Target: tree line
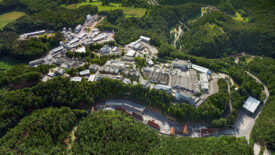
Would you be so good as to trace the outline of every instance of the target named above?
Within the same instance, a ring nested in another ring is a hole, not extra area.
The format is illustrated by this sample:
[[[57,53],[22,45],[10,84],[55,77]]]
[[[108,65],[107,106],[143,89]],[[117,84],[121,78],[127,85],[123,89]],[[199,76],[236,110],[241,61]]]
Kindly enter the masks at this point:
[[[1,152],[16,154],[89,154],[168,154],[172,153],[177,154],[215,154],[219,153],[228,154],[253,154],[253,150],[246,142],[244,138],[230,137],[226,136],[207,138],[192,138],[168,136],[159,135],[156,131],[119,111],[114,112],[110,111],[98,111],[87,115],[87,112],[83,110],[73,109],[66,107],[56,108],[50,107],[34,111],[28,116],[24,117],[14,128],[8,131],[6,135],[0,138],[0,148]]]

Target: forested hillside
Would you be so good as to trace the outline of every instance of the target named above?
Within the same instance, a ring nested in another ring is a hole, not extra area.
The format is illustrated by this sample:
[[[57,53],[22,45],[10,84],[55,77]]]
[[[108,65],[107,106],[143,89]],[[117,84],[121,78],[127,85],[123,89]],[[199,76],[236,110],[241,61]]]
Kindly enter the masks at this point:
[[[190,30],[183,34],[178,44],[178,48],[180,45],[182,51],[198,56],[202,56],[211,58],[215,58],[238,53],[243,52],[256,55],[263,55],[273,57],[275,56],[274,49],[274,39],[275,34],[273,30],[274,28],[274,19],[275,9],[270,0],[264,0],[260,1],[225,1],[221,1],[217,7],[220,11],[208,11],[203,17],[199,17],[192,22],[186,22],[190,28]],[[228,5],[232,6],[230,11],[223,8],[230,8]],[[235,17],[240,15],[240,18]]]
[[[35,111],[31,115],[27,116],[21,120],[16,127],[12,129],[4,136],[0,140],[0,150],[2,153],[15,154],[58,154],[66,151],[66,140],[69,136],[70,131],[80,117],[85,116],[88,112],[77,110],[72,110],[66,107],[59,108],[47,108]]]
[[[92,113],[87,116],[86,111],[76,110],[72,110],[66,106],[61,108],[47,108],[35,111],[30,115],[22,119],[16,127],[12,129],[4,136],[0,140],[0,151],[9,154],[66,154],[70,153],[75,154],[157,154],[184,153],[189,154],[214,154],[218,153],[231,154],[252,154],[252,148],[247,145],[245,140],[243,139],[232,137],[206,138],[184,138],[170,137],[159,135],[156,131],[151,128],[146,126],[130,117],[120,112],[106,112],[101,111]],[[81,119],[83,120],[78,123],[75,121]]]
[[[54,0],[56,1],[50,0],[4,0],[0,2],[0,13],[6,12],[15,9],[17,9],[25,11],[29,13],[33,13],[45,10],[46,9],[50,9],[57,8],[62,4],[67,4],[79,2],[84,1],[86,0]]]
[[[254,129],[253,127],[252,137],[256,139],[256,141],[266,145],[270,148],[275,148],[275,137],[274,133],[275,129],[275,112],[274,114],[275,108],[275,63],[274,59],[268,58],[255,58],[248,64],[248,68],[250,72],[259,77],[267,86],[269,90],[270,94],[270,96],[259,117],[256,122]]]

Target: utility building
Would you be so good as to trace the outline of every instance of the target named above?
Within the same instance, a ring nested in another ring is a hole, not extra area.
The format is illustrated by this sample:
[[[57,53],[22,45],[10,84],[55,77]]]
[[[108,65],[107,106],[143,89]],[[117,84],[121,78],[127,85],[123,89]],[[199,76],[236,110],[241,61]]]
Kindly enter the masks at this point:
[[[254,114],[254,113],[260,104],[260,101],[250,96],[249,97],[245,102],[242,107],[247,110],[251,113]]]

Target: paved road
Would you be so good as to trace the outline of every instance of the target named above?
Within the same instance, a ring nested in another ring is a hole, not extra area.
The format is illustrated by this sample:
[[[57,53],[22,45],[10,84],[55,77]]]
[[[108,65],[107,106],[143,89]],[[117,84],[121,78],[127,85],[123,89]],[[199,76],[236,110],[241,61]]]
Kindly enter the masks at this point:
[[[264,104],[262,104],[261,105],[253,115],[249,114],[245,110],[241,110],[241,111],[237,120],[235,123],[235,129],[230,129],[222,131],[219,132],[220,135],[230,135],[238,137],[246,137],[247,141],[248,140],[251,132],[255,124],[255,122],[259,115]],[[182,129],[184,126],[184,124],[175,123],[169,120],[163,115],[153,111],[146,108],[145,109],[144,111],[138,111],[132,107],[128,107],[123,105],[127,110],[127,111],[131,113],[134,112],[140,113],[142,115],[144,119],[143,123],[146,124],[148,120],[154,120],[160,125],[160,129],[159,132],[163,134],[168,134],[170,133],[169,129],[172,127],[178,128]],[[200,123],[187,123],[189,132],[188,136],[193,137],[200,137],[199,129],[207,127],[205,126],[207,125]],[[109,106],[105,103],[109,102],[108,100],[104,103],[100,104],[97,106],[97,110],[99,109],[110,110],[114,110],[116,106]],[[121,105],[121,103],[127,103],[127,102],[131,103],[131,101],[123,100],[110,100],[110,101],[111,102],[119,103],[117,104]],[[264,101],[264,103],[266,102],[269,96],[269,92],[265,85],[264,84],[266,94],[266,98]],[[263,84],[258,78],[249,73],[247,74],[251,75],[255,80]]]
[[[101,103],[96,106],[96,110],[102,109],[105,110],[114,110],[116,106],[123,107],[130,113],[134,113],[133,112],[141,114],[144,120],[143,123],[146,124],[150,120],[154,120],[158,125],[159,123],[160,128],[159,132],[163,134],[170,134],[170,128],[172,127],[176,127],[174,128],[182,130],[185,124],[181,124],[173,122],[169,120],[163,115],[153,111],[149,109],[144,107],[145,109],[142,111],[136,109],[132,107],[127,106],[127,104],[135,105],[139,105],[137,104],[127,100],[109,100],[102,103]],[[188,136],[193,137],[200,137],[200,132],[198,131],[202,128],[206,128],[206,126],[205,124],[193,123],[187,123],[189,133]]]

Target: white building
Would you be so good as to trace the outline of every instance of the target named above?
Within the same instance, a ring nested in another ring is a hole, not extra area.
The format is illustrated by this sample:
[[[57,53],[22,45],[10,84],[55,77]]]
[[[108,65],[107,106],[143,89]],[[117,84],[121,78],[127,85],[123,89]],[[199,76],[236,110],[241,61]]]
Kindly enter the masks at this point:
[[[83,32],[84,33],[80,33],[78,36],[79,39],[83,39],[86,35],[87,37],[87,34]]]
[[[71,81],[77,82],[81,82],[82,78],[83,77],[74,77],[70,79],[72,80]]]
[[[178,68],[185,71],[190,68],[190,63],[186,61],[182,60],[177,60],[172,62],[173,69]]]
[[[86,76],[90,75],[90,70],[85,70],[80,72],[80,76]]]
[[[95,75],[90,75],[88,81],[92,82],[96,80],[96,79]]]
[[[154,65],[154,62],[150,59],[146,59],[148,66],[150,67]]]
[[[154,89],[159,90],[164,90],[168,93],[171,93],[172,92],[172,88],[170,86],[158,84],[158,85],[155,86]]]
[[[123,81],[123,83],[128,84],[132,83],[131,82],[130,79],[125,78]]]
[[[151,39],[151,38],[143,36],[140,36],[140,39],[145,42],[149,43]]]
[[[256,110],[260,104],[260,101],[250,96],[249,97],[245,102],[242,107],[244,108],[253,114]]]
[[[130,57],[134,57],[136,53],[137,52],[133,50],[129,50],[126,54],[126,56]]]
[[[109,54],[111,50],[111,47],[109,45],[105,45],[101,48],[100,49],[100,53],[103,54]]]
[[[79,38],[75,38],[68,43],[71,45],[79,41]]]
[[[104,33],[102,33],[100,34],[94,38],[93,39],[94,42],[100,41],[108,38],[108,35]]]
[[[210,70],[204,67],[193,64],[192,63],[192,68],[198,71],[198,72],[210,74],[211,73]]]
[[[37,35],[40,35],[46,33],[46,30],[40,30],[42,31],[38,31],[27,33],[20,35],[20,37],[19,38],[23,40],[28,38],[29,37]]]
[[[126,55],[122,58],[125,60],[130,61],[134,61],[135,55],[136,55],[136,51],[135,51],[131,49],[125,54]]]
[[[86,48],[83,46],[75,50],[75,52],[80,53],[86,53]]]
[[[88,14],[86,17],[86,21],[88,21],[89,22],[92,18],[90,17],[92,16]]]
[[[75,32],[76,34],[80,32],[82,28],[82,25],[78,25],[75,29]]]
[[[198,98],[187,92],[185,92],[182,91],[178,93],[177,91],[176,95],[176,99],[179,100],[183,100],[189,103],[190,104],[194,105],[197,101],[198,103],[199,98]]]
[[[55,48],[50,51],[50,54],[53,55],[60,51],[60,52],[64,50],[64,47],[62,46],[58,46],[60,47]]]
[[[202,91],[207,92],[208,92],[209,88],[209,86],[208,77],[206,73],[202,73],[198,74],[200,75],[200,82]]]
[[[40,59],[34,60],[29,62],[29,65],[32,66],[38,65],[44,63],[45,62],[44,58],[42,58]]]

